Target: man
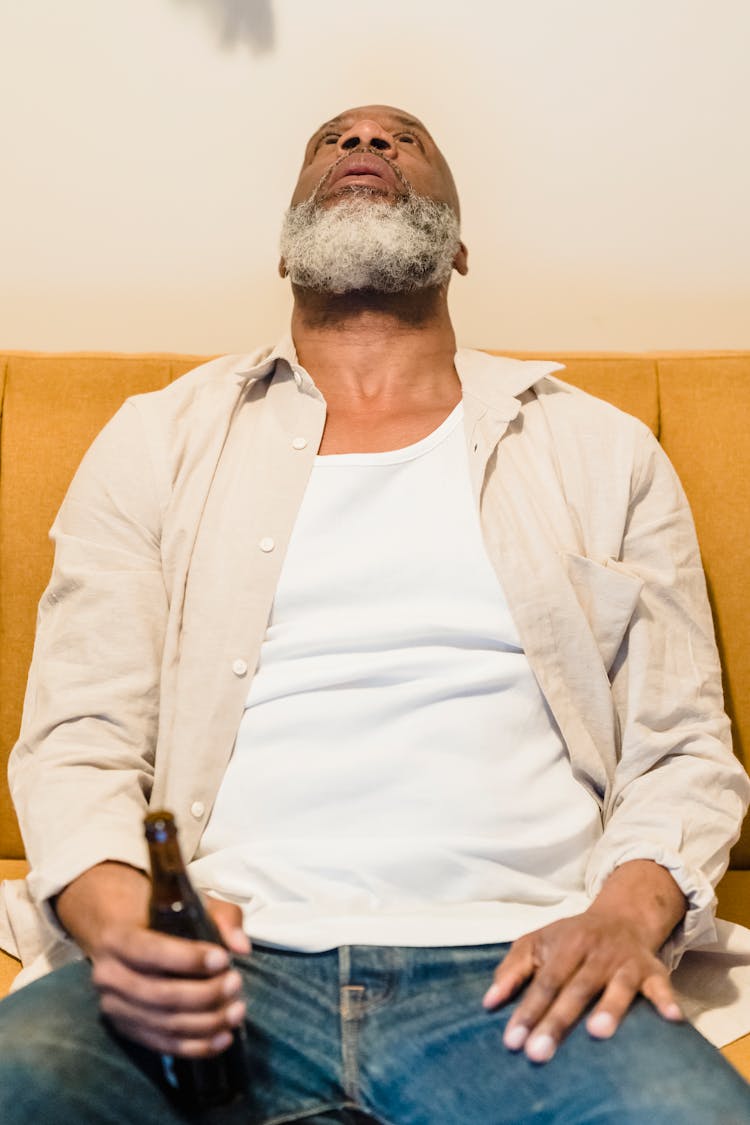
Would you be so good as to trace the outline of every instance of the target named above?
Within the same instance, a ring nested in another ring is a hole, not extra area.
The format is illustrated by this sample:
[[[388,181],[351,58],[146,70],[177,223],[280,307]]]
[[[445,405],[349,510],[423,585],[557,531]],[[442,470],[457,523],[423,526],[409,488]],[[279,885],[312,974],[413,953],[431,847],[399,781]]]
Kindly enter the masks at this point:
[[[86,955],[12,995],[0,1008],[0,1106],[3,1122],[68,1121],[178,1121],[150,1076],[154,1053],[203,1057],[223,1050],[239,1023],[248,1027],[250,1091],[232,1121],[321,1123],[368,1118],[394,1125],[564,1121],[741,1122],[750,1114],[748,1086],[683,1019],[668,975],[683,949],[712,933],[712,896],[748,802],[748,780],[731,753],[712,628],[694,533],[681,489],[656,442],[640,423],[550,377],[557,364],[500,360],[456,349],[446,301],[450,272],[467,273],[455,182],[423,123],[385,105],[343,112],[312,135],[283,228],[281,270],[295,290],[291,339],[269,354],[214,361],[160,393],[132,399],[103,431],[79,471],[55,525],[56,566],[42,605],[23,728],[10,767],[32,867],[30,894]],[[148,932],[141,820],[148,805],[175,808],[192,870],[233,953]]]

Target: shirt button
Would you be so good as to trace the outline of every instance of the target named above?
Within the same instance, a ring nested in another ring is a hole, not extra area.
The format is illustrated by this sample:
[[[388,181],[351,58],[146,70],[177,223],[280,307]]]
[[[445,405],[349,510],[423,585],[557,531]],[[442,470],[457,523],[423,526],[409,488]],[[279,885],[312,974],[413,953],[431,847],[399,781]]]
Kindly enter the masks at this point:
[[[196,801],[191,804],[190,811],[191,813],[196,819],[200,819],[203,815],[205,810],[204,802]]]
[[[266,553],[273,551],[275,544],[274,539],[270,537],[263,537],[259,542],[259,546],[261,550]]]
[[[236,676],[241,677],[247,673],[248,669],[247,663],[244,659],[238,658],[232,663],[232,671]]]
[[[307,445],[307,439],[303,437],[299,436],[293,439],[292,443],[292,447],[296,450],[303,450]]]

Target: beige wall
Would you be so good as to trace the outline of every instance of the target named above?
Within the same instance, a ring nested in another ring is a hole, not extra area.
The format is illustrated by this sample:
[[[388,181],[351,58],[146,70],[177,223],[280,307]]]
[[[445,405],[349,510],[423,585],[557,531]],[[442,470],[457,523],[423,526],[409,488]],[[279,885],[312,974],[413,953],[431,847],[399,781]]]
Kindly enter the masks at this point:
[[[750,347],[750,67],[750,4],[745,0],[430,0],[19,0],[0,0],[0,343],[4,348],[235,351],[272,339],[286,324],[289,295],[275,273],[277,228],[308,132],[341,107],[376,100],[400,104],[426,119],[454,167],[462,196],[471,273],[454,281],[452,305],[461,338],[469,344],[530,348]]]

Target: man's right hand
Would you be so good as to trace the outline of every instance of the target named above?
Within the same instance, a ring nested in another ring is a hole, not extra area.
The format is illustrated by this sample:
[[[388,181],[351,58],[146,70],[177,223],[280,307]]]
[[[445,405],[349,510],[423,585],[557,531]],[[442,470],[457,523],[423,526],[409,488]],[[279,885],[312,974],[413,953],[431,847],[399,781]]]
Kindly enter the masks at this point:
[[[66,887],[57,899],[56,910],[61,922],[92,962],[92,980],[100,995],[102,1012],[119,1033],[159,1053],[197,1058],[215,1055],[230,1045],[233,1030],[244,1020],[245,1005],[241,998],[241,976],[231,966],[228,950],[215,944],[172,937],[149,930],[146,924],[150,883],[142,872],[122,864],[108,862],[94,866]],[[240,927],[241,911],[231,904],[209,900],[206,904],[228,945],[235,953],[248,954],[250,946]]]

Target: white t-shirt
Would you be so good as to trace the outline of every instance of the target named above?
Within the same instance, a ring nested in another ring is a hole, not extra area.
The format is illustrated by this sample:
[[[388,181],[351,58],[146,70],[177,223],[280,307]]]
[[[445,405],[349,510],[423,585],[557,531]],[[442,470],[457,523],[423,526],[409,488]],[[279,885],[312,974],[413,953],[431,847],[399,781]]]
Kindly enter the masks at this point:
[[[292,536],[234,752],[190,874],[200,886],[243,905],[247,934],[267,944],[312,951],[344,944],[451,945],[511,940],[536,927],[587,908],[583,877],[588,853],[602,832],[597,802],[573,777],[567,752],[522,650],[498,579],[486,555],[471,486],[460,404],[434,433],[407,448],[379,453],[318,456]]]

